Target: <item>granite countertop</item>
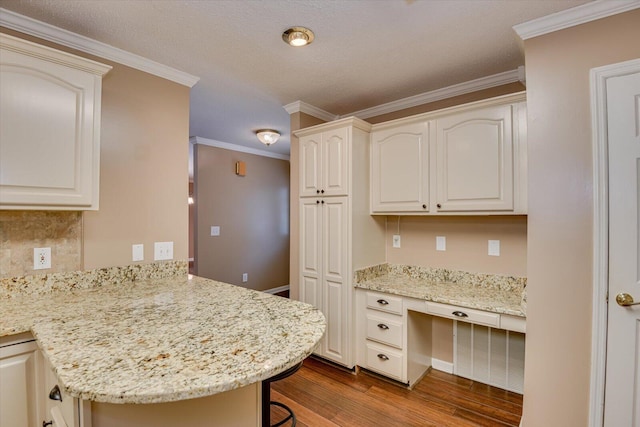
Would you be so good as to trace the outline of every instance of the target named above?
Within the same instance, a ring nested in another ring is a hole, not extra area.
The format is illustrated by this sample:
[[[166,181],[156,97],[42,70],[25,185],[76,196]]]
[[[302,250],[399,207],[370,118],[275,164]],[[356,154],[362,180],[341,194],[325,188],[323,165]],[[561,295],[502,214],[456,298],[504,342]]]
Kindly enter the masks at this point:
[[[73,397],[110,403],[160,403],[206,396],[242,387],[268,378],[298,363],[312,353],[324,332],[326,323],[321,312],[307,304],[202,278],[183,275],[108,284],[89,289],[74,289],[37,295],[29,294],[0,300],[0,337],[31,331],[43,352],[53,367],[62,388]]]
[[[522,317],[526,317],[526,296],[525,292],[526,278],[486,274],[476,274],[451,270],[390,265],[385,264],[357,271],[355,276],[354,287],[359,288],[463,307]]]

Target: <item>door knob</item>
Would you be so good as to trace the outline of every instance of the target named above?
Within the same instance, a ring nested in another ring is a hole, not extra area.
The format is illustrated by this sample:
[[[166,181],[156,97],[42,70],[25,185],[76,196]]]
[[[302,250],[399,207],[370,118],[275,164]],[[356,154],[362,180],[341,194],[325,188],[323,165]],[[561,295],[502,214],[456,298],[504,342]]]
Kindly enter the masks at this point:
[[[634,300],[632,296],[626,293],[621,293],[616,296],[616,301],[618,305],[625,307],[636,305],[640,305],[640,302],[634,302]]]

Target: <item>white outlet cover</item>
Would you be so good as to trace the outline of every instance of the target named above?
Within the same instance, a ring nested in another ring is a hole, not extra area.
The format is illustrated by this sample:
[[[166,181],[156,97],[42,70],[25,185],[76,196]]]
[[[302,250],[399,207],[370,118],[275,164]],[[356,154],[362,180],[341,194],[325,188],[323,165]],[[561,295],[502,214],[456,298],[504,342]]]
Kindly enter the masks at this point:
[[[401,246],[401,236],[399,235],[393,235],[393,247],[396,248],[400,248]]]
[[[51,269],[51,247],[45,248],[34,248],[34,270],[47,269]]]
[[[436,236],[436,250],[439,251],[446,251],[446,236]]]
[[[488,240],[488,255],[491,256],[500,256],[500,240]]]
[[[144,245],[142,244],[135,244],[133,245],[132,246],[132,261],[143,261],[144,259]]]
[[[248,282],[248,273],[243,273],[242,278],[242,282],[245,283],[243,282]]]
[[[211,226],[210,236],[220,236],[220,226]]]
[[[157,261],[165,260],[169,260],[173,259],[173,242],[154,242],[154,260]]]

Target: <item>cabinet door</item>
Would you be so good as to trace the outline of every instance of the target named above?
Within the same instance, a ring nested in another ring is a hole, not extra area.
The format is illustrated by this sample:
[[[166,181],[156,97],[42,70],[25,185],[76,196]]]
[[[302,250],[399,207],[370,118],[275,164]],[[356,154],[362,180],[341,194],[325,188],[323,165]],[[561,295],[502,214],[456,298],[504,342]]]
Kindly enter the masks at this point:
[[[458,114],[437,120],[437,207],[438,211],[512,211],[514,207],[513,202],[513,146],[512,123],[512,105],[485,108],[470,112]]]
[[[40,366],[40,356],[35,341],[8,346],[0,348],[0,426],[23,427],[30,427],[38,425],[43,420],[39,419],[43,416],[41,386],[39,378]]]
[[[1,38],[2,44],[0,66],[0,122],[0,209],[98,209],[100,108],[101,72],[97,70],[104,66],[46,48],[10,38]],[[95,67],[96,74],[88,71]]]
[[[371,174],[371,201],[371,212],[378,213],[400,211],[404,212],[421,211],[425,212],[429,211],[429,162],[428,123],[421,123],[375,132],[371,136],[372,153]]]
[[[322,147],[321,194],[334,196],[347,195],[349,182],[348,177],[348,167],[349,161],[348,156],[349,152],[348,148],[349,140],[349,128],[342,128],[322,133]]]
[[[321,134],[304,136],[299,139],[300,151],[300,197],[319,196],[321,185],[320,179],[321,163]]]
[[[323,341],[324,356],[338,363],[346,364],[348,362],[349,304],[351,290],[347,283],[348,268],[347,263],[348,255],[348,203],[346,197],[323,199],[321,204],[323,229],[323,305],[322,310],[327,319],[327,330]]]
[[[321,309],[322,304],[321,279],[321,265],[322,261],[321,244],[321,216],[322,211],[319,204],[320,199],[301,199],[300,206],[300,271],[301,275],[300,290],[300,300]]]

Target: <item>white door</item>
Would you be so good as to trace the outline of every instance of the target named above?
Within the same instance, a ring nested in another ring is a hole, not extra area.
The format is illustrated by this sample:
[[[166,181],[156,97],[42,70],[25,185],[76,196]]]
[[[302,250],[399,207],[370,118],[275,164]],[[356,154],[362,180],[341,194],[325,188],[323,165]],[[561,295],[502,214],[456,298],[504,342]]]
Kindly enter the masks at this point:
[[[311,197],[319,195],[321,184],[320,180],[321,144],[321,134],[316,134],[303,137],[299,139],[300,153],[300,197]]]
[[[605,427],[626,426],[640,427],[640,305],[623,307],[616,302],[616,295],[626,294],[640,303],[640,93],[640,73],[607,79],[607,108],[609,167],[609,294],[605,404]]]
[[[348,160],[349,128],[344,127],[322,133],[321,176],[321,195],[348,195],[348,170],[349,158]]]

